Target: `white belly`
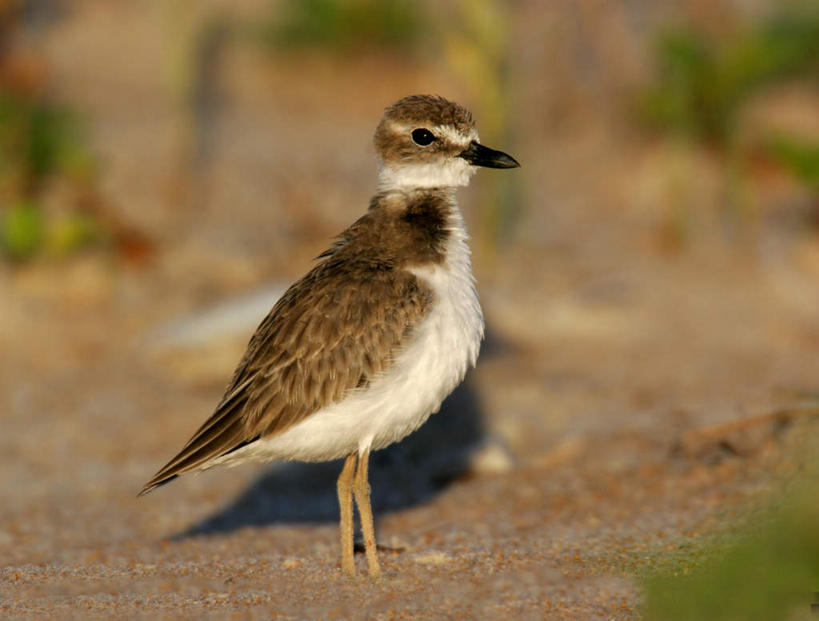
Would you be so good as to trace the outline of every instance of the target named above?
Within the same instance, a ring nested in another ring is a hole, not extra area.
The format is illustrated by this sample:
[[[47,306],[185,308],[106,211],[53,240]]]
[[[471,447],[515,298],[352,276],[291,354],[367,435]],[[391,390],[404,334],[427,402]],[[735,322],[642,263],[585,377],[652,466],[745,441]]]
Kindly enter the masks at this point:
[[[339,458],[357,452],[381,449],[403,438],[424,423],[430,415],[438,410],[443,400],[462,380],[467,370],[477,359],[484,326],[471,272],[465,231],[460,226],[453,230],[445,265],[411,269],[413,273],[433,288],[435,297],[432,309],[416,331],[414,340],[398,356],[389,371],[371,382],[367,389],[351,391],[344,400],[316,412],[281,434],[259,440],[221,458],[209,462],[205,468],[217,465],[232,465],[248,461],[290,460],[323,461]]]

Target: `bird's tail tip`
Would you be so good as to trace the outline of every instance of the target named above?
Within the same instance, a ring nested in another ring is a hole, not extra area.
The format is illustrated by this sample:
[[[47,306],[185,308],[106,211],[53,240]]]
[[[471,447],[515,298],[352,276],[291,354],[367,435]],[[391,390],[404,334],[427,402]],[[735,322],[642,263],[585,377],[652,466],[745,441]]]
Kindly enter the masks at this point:
[[[155,478],[146,483],[142,489],[137,495],[137,497],[141,497],[146,495],[157,488],[165,485],[169,483],[178,477],[178,475],[173,475],[166,478]]]

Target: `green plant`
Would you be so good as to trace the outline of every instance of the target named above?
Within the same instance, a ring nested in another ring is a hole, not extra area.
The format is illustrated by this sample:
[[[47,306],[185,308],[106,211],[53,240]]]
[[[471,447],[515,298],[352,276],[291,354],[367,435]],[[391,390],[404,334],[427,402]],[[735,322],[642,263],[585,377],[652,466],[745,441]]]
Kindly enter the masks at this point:
[[[14,260],[21,260],[31,256],[40,250],[45,238],[45,219],[40,209],[31,202],[19,202],[0,209],[0,249],[8,257]]]
[[[54,217],[47,217],[40,206],[47,183],[56,179],[64,179],[80,187],[88,181],[92,167],[92,159],[83,141],[76,116],[67,108],[40,94],[17,93],[0,84],[0,251],[12,260],[23,261],[46,251],[64,255],[95,242],[104,237],[102,225],[90,213],[84,213],[80,204],[72,204]]]
[[[715,40],[692,28],[667,32],[659,39],[656,55],[659,71],[655,82],[642,97],[641,107],[645,117],[656,126],[724,146],[733,138],[739,111],[752,94],[774,82],[795,76],[819,77],[819,10],[782,13],[761,24],[719,41]]]
[[[805,3],[802,9],[791,7],[754,25],[741,27],[719,40],[691,27],[667,32],[659,39],[656,50],[657,78],[641,95],[639,108],[645,121],[663,132],[683,138],[686,143],[709,146],[715,156],[722,158],[725,172],[725,200],[722,207],[728,232],[735,230],[742,220],[753,220],[754,202],[746,183],[751,170],[750,161],[760,156],[775,163],[814,193],[819,207],[819,191],[816,149],[795,137],[782,135],[763,140],[743,132],[748,127],[741,127],[743,109],[756,94],[784,80],[793,79],[811,82],[819,78],[819,10]]]
[[[13,176],[20,192],[29,196],[38,194],[47,178],[54,175],[73,173],[86,164],[88,157],[81,140],[76,117],[66,108],[42,96],[27,96],[16,94],[4,89],[0,86],[0,176]]]
[[[94,162],[84,139],[80,121],[70,108],[48,95],[40,65],[16,57],[13,45],[0,50],[0,134],[0,253],[14,261],[21,262],[43,253],[65,255],[107,237],[104,228],[90,205],[94,204]],[[63,199],[53,204],[49,200],[53,186],[64,188]],[[20,15],[12,10],[6,16],[7,21],[15,19]],[[48,211],[42,207],[46,201],[52,206]]]
[[[309,47],[354,50],[366,47],[384,49],[410,47],[423,33],[425,21],[419,4],[406,0],[286,0],[269,21],[265,32],[267,40],[281,47]]]
[[[794,136],[778,135],[768,139],[766,149],[784,168],[819,196],[819,143],[813,142],[807,142]]]
[[[710,563],[686,575],[676,571],[667,571],[646,579],[646,620],[687,621],[706,619],[714,621],[763,621],[786,618],[798,611],[809,612],[814,592],[819,591],[819,517],[819,499],[815,491],[815,476],[781,499],[777,506],[749,533],[726,540],[714,551]]]

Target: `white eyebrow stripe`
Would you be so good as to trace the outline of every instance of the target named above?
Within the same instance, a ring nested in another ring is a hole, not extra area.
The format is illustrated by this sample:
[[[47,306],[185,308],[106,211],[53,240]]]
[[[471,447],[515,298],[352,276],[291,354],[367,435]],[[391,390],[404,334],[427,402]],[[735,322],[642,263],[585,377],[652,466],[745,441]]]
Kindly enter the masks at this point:
[[[437,125],[427,129],[429,129],[438,139],[443,139],[451,144],[460,145],[466,148],[473,141],[478,141],[478,133],[473,129],[466,135],[456,130],[452,127],[448,125]]]

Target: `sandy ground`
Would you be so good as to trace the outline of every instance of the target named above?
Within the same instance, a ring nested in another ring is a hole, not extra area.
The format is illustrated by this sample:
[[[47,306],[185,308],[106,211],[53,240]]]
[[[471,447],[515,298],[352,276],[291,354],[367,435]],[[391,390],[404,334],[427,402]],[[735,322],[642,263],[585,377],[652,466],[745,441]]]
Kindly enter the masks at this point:
[[[190,191],[180,190],[174,107],[163,95],[163,76],[151,73],[155,18],[131,14],[126,34],[121,13],[83,2],[48,35],[58,88],[90,114],[92,137],[105,163],[103,190],[114,207],[156,240],[153,257],[138,266],[98,252],[62,263],[45,261],[20,268],[0,267],[0,455],[0,562],[0,615],[4,618],[281,618],[285,619],[408,618],[638,619],[642,575],[672,562],[694,563],[698,544],[747,515],[791,461],[786,446],[813,427],[819,342],[819,255],[814,240],[781,226],[749,242],[713,241],[708,213],[696,226],[692,248],[666,253],[655,238],[665,194],[657,172],[674,153],[594,126],[544,140],[520,140],[515,154],[523,163],[525,222],[516,243],[474,257],[489,333],[478,367],[432,420],[406,442],[373,456],[372,481],[384,579],[375,585],[366,578],[363,554],[356,555],[362,578],[352,581],[340,575],[334,483],[340,464],[245,467],[187,477],[138,500],[135,493],[212,410],[255,322],[212,330],[205,339],[175,337],[223,302],[241,307],[250,291],[272,292],[303,272],[331,237],[363,210],[375,176],[367,137],[391,91],[445,90],[446,76],[436,76],[433,90],[412,70],[363,98],[360,93],[377,61],[342,76],[316,61],[314,80],[339,93],[340,109],[317,109],[308,87],[279,90],[297,74],[290,64],[266,66],[263,87],[248,78],[259,62],[241,55],[225,59],[231,95],[222,112],[215,138],[220,146]],[[697,180],[684,199],[705,204],[716,193],[710,163],[692,156],[683,163]],[[481,184],[461,196],[473,230],[481,225],[469,207],[480,196]],[[807,413],[782,426],[765,416],[801,408]],[[537,126],[539,109],[523,98],[522,114]],[[137,68],[123,77],[116,68],[127,62]]]
[[[812,380],[814,353],[795,346],[777,351],[765,346],[766,318],[748,310],[770,305],[761,292],[725,290],[723,307],[689,305],[653,310],[651,287],[604,306],[624,322],[667,324],[684,317],[693,327],[659,328],[653,336],[605,338],[570,332],[538,334],[522,316],[507,326],[497,320],[479,368],[436,416],[412,438],[374,458],[372,480],[385,575],[381,584],[343,579],[339,573],[334,482],[340,464],[279,466],[268,470],[242,468],[188,477],[145,498],[134,498],[142,482],[176,449],[219,396],[219,386],[191,359],[206,355],[216,367],[235,357],[230,350],[163,355],[126,331],[129,323],[142,324],[159,294],[148,285],[139,293],[139,276],[119,274],[120,293],[97,305],[45,302],[34,294],[10,296],[13,317],[28,346],[3,362],[4,428],[4,500],[0,536],[4,561],[0,607],[5,617],[200,617],[375,618],[410,617],[635,618],[639,600],[639,575],[743,514],[744,503],[768,486],[770,471],[782,462],[781,433],[768,423],[697,436],[696,428],[769,411],[777,403],[796,403],[795,392]],[[47,277],[50,292],[58,278],[40,269],[10,279],[17,293]],[[804,343],[795,318],[773,313],[767,319],[791,334],[790,343]],[[561,321],[562,305],[543,305],[541,326]],[[485,299],[490,318],[510,315],[492,295]],[[575,313],[601,312],[599,300],[578,303]],[[744,316],[744,329],[728,330],[736,313]],[[76,271],[58,280],[78,282]]]

